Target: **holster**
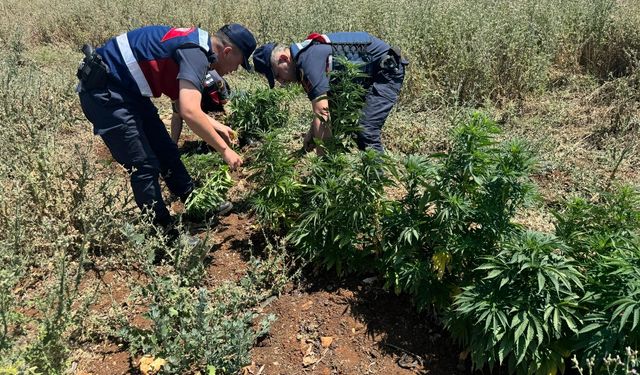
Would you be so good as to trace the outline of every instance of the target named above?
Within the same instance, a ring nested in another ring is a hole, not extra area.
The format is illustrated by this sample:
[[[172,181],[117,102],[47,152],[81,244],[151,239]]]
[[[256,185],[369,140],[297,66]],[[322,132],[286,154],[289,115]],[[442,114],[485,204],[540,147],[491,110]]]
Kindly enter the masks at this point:
[[[96,53],[92,46],[85,44],[82,49],[85,55],[78,68],[76,75],[82,84],[82,88],[88,90],[106,88],[108,79],[109,68],[104,62],[99,54]]]
[[[395,46],[391,46],[386,55],[380,59],[380,69],[393,71],[397,71],[402,66],[408,65],[408,61],[402,57],[402,54],[400,48]]]

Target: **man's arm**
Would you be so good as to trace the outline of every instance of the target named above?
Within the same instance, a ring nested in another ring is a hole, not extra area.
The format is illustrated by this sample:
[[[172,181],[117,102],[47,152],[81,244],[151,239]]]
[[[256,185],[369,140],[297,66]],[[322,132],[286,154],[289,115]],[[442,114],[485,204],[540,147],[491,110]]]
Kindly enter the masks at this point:
[[[323,95],[312,101],[312,108],[314,115],[309,131],[305,137],[304,142],[305,151],[309,151],[314,148],[312,140],[319,139],[326,142],[332,135],[330,126],[329,105],[326,95]],[[317,154],[322,154],[323,152],[320,148],[316,148]]]
[[[242,165],[242,160],[224,141],[211,125],[209,118],[201,109],[200,104],[202,97],[201,93],[191,82],[181,79],[179,82],[179,105],[180,115],[194,133],[204,140],[208,144],[221,154],[226,163],[233,169]]]
[[[183,123],[182,117],[180,116],[177,102],[174,102],[172,108],[173,106],[173,111],[171,121],[171,138],[173,142],[177,144],[181,134]]]

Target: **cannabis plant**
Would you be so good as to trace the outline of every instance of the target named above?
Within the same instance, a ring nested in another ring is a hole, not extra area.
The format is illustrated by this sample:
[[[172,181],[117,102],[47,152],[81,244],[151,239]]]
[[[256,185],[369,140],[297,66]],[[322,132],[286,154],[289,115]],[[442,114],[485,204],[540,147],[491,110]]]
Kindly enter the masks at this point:
[[[190,217],[195,218],[203,219],[212,214],[216,213],[217,206],[224,201],[228,190],[233,185],[233,181],[231,177],[227,166],[223,165],[213,172],[207,174],[204,183],[193,191],[185,203],[185,208],[186,212]]]
[[[627,186],[622,186],[611,192],[603,192],[590,200],[580,197],[573,198],[567,202],[563,209],[554,213],[556,220],[556,234],[567,242],[574,251],[574,256],[583,258],[588,261],[596,253],[606,255],[617,248],[633,239],[640,231],[640,191],[633,187]]]
[[[219,154],[215,153],[196,154],[184,154],[181,158],[187,170],[194,180],[197,186],[185,203],[185,208],[188,215],[193,219],[201,220],[214,213],[220,203],[225,200],[227,192],[233,183],[228,168],[224,163]]]
[[[576,261],[565,255],[566,245],[553,236],[532,232],[515,235],[504,242],[499,253],[495,255],[482,257],[482,264],[474,271],[483,273],[475,285],[466,286],[456,298],[448,314],[447,326],[455,337],[470,351],[472,361],[475,368],[507,364],[509,373],[526,374],[549,374],[565,368],[565,358],[572,349],[570,338],[578,332],[580,323],[578,306],[583,287],[583,277]]]
[[[321,117],[320,119],[325,125],[330,127],[332,132],[332,138],[324,142],[321,146],[326,147],[329,153],[344,152],[354,147],[354,138],[361,129],[359,122],[365,102],[365,97],[367,90],[363,84],[364,80],[368,78],[366,74],[362,72],[360,64],[348,61],[344,58],[338,57],[337,61],[340,68],[329,72],[330,84],[330,91],[328,95],[329,109],[329,117],[328,121]]]
[[[272,129],[284,127],[289,122],[289,102],[295,93],[294,89],[286,88],[267,89],[261,88],[254,91],[241,93],[232,97],[230,103],[230,114],[227,118],[227,123],[235,130],[239,131],[241,144],[251,139],[256,140],[260,139],[262,134]]]
[[[289,229],[293,221],[299,215],[301,186],[295,166],[297,161],[288,151],[279,139],[280,133],[275,130],[264,134],[262,144],[253,151],[251,156],[254,161],[251,165],[251,175],[248,179],[257,185],[254,193],[251,198],[252,208],[259,221],[264,227],[276,231]]]
[[[478,266],[479,257],[496,253],[498,241],[519,229],[511,221],[517,209],[525,204],[533,195],[528,175],[534,166],[534,160],[526,146],[517,142],[500,145],[493,139],[498,133],[497,125],[481,114],[477,113],[456,128],[451,148],[447,153],[433,155],[429,158],[410,156],[405,159],[403,169],[399,167],[397,177],[406,193],[401,200],[391,203],[389,213],[384,220],[384,231],[385,245],[380,267],[385,277],[387,287],[413,295],[419,308],[425,307],[434,302],[442,308],[450,303],[450,296],[458,287],[471,284],[476,278],[472,270]]]
[[[386,210],[386,204],[384,198],[384,188],[391,185],[389,177],[388,158],[372,150],[355,154],[332,154],[323,158],[313,157],[305,175],[305,188],[302,194],[303,211],[289,234],[291,244],[297,248],[309,259],[315,260],[328,269],[335,269],[339,274],[372,269],[372,256],[380,252],[382,244],[382,218]]]
[[[603,366],[602,358],[616,351],[621,351],[627,346],[637,346],[640,341],[640,193],[632,187],[624,186],[609,192],[603,192],[594,199],[575,198],[568,202],[565,208],[556,213],[556,233],[570,245],[570,251],[573,256],[581,261],[586,279],[585,287],[587,291],[583,303],[585,309],[584,324],[577,336],[576,348],[582,357],[595,358],[594,366],[598,369]]]
[[[190,175],[196,182],[203,182],[209,174],[215,174],[216,172],[224,163],[220,154],[210,152],[208,153],[196,153],[186,154],[181,157],[181,159]]]

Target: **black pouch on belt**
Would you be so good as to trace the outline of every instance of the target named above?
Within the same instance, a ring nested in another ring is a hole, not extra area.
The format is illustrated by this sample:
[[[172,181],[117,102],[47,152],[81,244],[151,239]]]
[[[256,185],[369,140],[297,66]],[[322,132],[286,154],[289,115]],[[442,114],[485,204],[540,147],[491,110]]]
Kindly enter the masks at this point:
[[[409,62],[402,58],[401,52],[400,48],[392,46],[384,57],[380,60],[380,68],[391,71],[398,71],[401,65],[406,66]]]
[[[389,49],[389,54],[395,55],[397,63],[402,65],[406,66],[410,63],[404,58],[403,59],[402,53],[400,48],[396,46],[392,46],[390,50]]]
[[[109,71],[109,67],[103,61],[101,56],[96,53],[92,46],[87,44],[83,45],[82,50],[85,56],[78,68],[77,75],[78,79],[82,82],[82,87],[89,90],[94,89],[105,88],[107,85]]]

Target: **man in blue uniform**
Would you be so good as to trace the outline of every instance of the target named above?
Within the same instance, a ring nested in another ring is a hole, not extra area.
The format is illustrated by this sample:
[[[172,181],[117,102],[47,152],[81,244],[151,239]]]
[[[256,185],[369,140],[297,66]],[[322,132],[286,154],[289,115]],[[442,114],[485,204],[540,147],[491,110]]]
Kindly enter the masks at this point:
[[[380,152],[384,152],[381,140],[381,130],[393,106],[396,102],[403,82],[407,61],[401,57],[399,49],[393,48],[381,40],[365,32],[340,32],[327,34],[310,34],[305,41],[287,46],[272,43],[266,44],[256,49],[253,58],[255,70],[267,77],[270,87],[274,87],[275,81],[285,84],[292,82],[300,82],[312,104],[313,111],[316,115],[304,139],[304,146],[307,151],[313,149],[313,139],[328,139],[331,135],[331,131],[318,116],[328,120],[328,102],[327,95],[331,95],[328,74],[332,69],[339,69],[336,57],[343,56],[351,61],[360,63],[364,72],[368,77],[363,84],[367,89],[366,101],[360,121],[361,130],[356,138],[359,149],[372,148]]]
[[[150,98],[165,95],[179,103],[180,115],[194,132],[222,155],[223,159],[232,169],[242,165],[242,160],[229,146],[233,133],[231,129],[206,115],[200,107],[206,73],[212,69],[223,76],[236,70],[240,64],[246,69],[250,68],[248,58],[256,47],[255,38],[249,30],[240,24],[230,24],[224,26],[211,36],[205,31],[198,28],[173,28],[166,26],[147,26],[120,35],[108,41],[95,51],[84,50],[86,56],[78,71],[80,103],[87,119],[93,124],[94,133],[101,136],[114,158],[130,172],[130,180],[136,202],[140,208],[151,209],[154,214],[154,223],[169,229],[173,221],[162,199],[158,176],[163,177],[170,191],[185,201],[193,190],[193,183],[181,160],[176,144],[171,139]]]

